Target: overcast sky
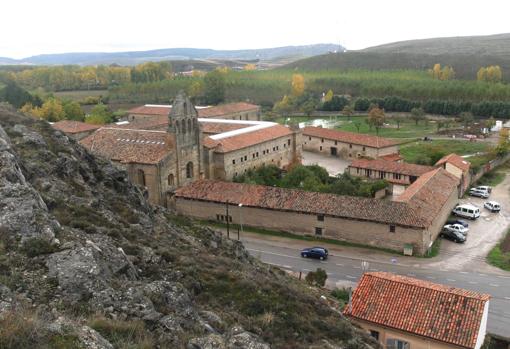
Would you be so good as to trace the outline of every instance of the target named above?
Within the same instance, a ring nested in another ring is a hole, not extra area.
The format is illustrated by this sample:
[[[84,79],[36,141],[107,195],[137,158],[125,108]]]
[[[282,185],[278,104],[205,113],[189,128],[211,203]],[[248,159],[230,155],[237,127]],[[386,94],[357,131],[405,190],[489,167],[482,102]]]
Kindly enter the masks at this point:
[[[410,39],[449,36],[481,35],[510,32],[510,23],[508,16],[510,1],[434,0],[324,0],[320,1],[298,0],[259,0],[255,1],[233,0],[179,0],[2,0],[0,6],[0,56],[18,58],[45,53],[142,50],[161,48],[184,47],[223,49],[259,48],[320,43],[338,43],[350,49],[358,49],[390,42]]]

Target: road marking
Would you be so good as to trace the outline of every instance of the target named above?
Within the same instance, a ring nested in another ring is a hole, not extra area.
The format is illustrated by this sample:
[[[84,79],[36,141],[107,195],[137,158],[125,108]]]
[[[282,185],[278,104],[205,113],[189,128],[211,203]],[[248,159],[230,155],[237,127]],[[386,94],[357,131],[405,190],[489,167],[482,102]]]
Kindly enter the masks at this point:
[[[447,281],[451,282],[455,282],[457,280],[453,279],[447,279]]]
[[[312,270],[304,268],[303,271],[311,272],[310,271]]]
[[[336,265],[339,266],[344,266],[344,264],[337,263]]]
[[[414,277],[415,275],[416,277],[416,275],[412,273],[409,273],[406,275]]]
[[[427,276],[428,279],[435,279],[435,277],[433,276]]]
[[[267,264],[283,268],[288,269],[292,269],[292,267],[288,265],[277,264],[277,263],[266,262],[266,264]]]
[[[357,266],[353,266],[353,268],[357,269],[361,269],[361,267]]]
[[[480,272],[479,276],[488,276],[485,274],[481,274]]]
[[[346,277],[351,279],[355,279],[356,277],[350,275],[346,275]]]
[[[470,284],[477,284],[477,282],[473,281],[469,281]]]
[[[509,279],[510,277],[504,276],[496,276],[499,278]]]
[[[498,286],[500,285],[491,283],[488,285],[495,287],[500,287]]]
[[[510,297],[504,297],[504,299],[509,300],[510,300]]]
[[[369,270],[376,271],[377,273],[378,269],[371,269]]]
[[[303,257],[299,257],[293,256],[277,253],[260,250],[254,249],[246,249],[249,251],[257,252],[262,253],[274,255],[286,257],[291,258],[300,259]]]
[[[469,273],[465,271],[461,271],[459,273],[463,274],[467,274]]]

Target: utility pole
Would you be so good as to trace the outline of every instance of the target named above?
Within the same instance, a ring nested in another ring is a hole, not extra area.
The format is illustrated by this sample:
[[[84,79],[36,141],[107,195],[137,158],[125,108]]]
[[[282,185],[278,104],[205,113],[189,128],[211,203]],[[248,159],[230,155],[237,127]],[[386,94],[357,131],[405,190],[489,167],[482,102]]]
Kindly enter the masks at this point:
[[[230,227],[229,222],[229,203],[227,199],[226,206],[226,214],[227,230],[227,238],[229,238]]]

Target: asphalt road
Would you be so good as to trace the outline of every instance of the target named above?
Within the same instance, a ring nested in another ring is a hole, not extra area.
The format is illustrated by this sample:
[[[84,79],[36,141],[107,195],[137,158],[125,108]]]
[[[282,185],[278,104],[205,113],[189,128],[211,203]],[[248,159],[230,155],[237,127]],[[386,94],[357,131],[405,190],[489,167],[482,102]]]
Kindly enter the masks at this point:
[[[487,274],[463,271],[450,271],[443,269],[431,269],[424,267],[413,268],[398,264],[398,259],[387,263],[377,262],[370,262],[368,271],[385,271],[408,276],[461,288],[468,289],[491,295],[488,324],[488,332],[507,337],[510,332],[510,276]],[[301,257],[297,248],[276,246],[267,241],[255,241],[251,239],[242,241],[251,254],[266,263],[297,272],[315,271],[318,267],[325,269],[328,274],[328,282],[333,283],[340,287],[347,286],[354,286],[362,273],[361,260],[335,255],[333,251],[327,261],[305,259]]]

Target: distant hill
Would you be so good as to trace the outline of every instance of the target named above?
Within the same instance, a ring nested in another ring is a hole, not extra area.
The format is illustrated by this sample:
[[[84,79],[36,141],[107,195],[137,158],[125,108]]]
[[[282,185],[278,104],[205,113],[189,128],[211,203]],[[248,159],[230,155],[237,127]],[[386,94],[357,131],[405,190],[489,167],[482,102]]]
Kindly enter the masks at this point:
[[[5,58],[6,64],[62,65],[67,64],[87,65],[104,64],[109,64],[132,65],[149,61],[176,60],[256,60],[265,61],[282,60],[286,62],[303,58],[322,54],[334,51],[344,50],[344,48],[338,45],[328,44],[313,44],[315,45],[295,46],[290,46],[273,48],[242,50],[221,50],[190,48],[173,48],[144,51],[118,52],[109,53],[105,52],[86,52],[76,53],[46,54],[33,56],[18,60]],[[0,57],[0,64],[4,60]]]
[[[500,35],[444,38],[404,41],[371,47],[363,50],[326,54],[293,62],[285,66],[285,68],[297,68],[305,70],[322,70],[335,69],[339,70],[362,69],[380,70],[385,69],[429,69],[436,63],[453,66],[458,78],[465,79],[474,79],[479,68],[488,65],[500,65],[503,70],[504,79],[510,82],[510,34],[500,34]]]

